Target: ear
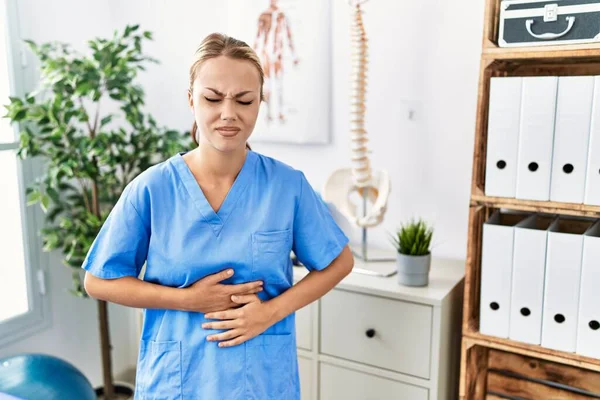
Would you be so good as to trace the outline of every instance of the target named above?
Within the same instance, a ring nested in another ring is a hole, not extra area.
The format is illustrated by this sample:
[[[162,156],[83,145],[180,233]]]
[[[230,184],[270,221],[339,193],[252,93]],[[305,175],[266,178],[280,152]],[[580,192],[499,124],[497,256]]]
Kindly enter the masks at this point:
[[[188,95],[188,104],[193,114],[194,111],[194,107],[192,91],[189,88],[187,93]]]

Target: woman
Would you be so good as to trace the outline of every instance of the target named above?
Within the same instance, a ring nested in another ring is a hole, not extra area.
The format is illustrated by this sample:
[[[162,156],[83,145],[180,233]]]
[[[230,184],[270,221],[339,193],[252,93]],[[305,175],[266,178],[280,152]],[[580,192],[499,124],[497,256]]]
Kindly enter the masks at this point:
[[[300,399],[296,349],[294,312],[324,295],[351,271],[353,262],[347,239],[300,171],[251,150],[246,143],[253,130],[262,100],[263,72],[255,52],[246,43],[218,34],[211,34],[202,42],[190,71],[189,105],[195,119],[192,134],[198,146],[195,150],[178,154],[142,173],[128,185],[97,236],[83,264],[86,271],[85,288],[92,297],[145,310],[136,381],[136,399],[274,399]],[[290,249],[311,272],[300,282],[293,286]],[[144,281],[137,279],[145,261]]]

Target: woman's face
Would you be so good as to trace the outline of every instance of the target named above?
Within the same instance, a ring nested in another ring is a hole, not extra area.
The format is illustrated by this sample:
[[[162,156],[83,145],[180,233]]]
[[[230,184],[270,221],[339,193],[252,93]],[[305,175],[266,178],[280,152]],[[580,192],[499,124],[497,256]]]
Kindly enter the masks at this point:
[[[206,142],[219,151],[229,151],[245,147],[245,143],[250,136],[256,123],[260,104],[260,78],[258,70],[250,61],[233,59],[225,56],[220,56],[208,60],[200,66],[191,91],[188,95],[189,105],[198,127],[199,137],[199,143]]]

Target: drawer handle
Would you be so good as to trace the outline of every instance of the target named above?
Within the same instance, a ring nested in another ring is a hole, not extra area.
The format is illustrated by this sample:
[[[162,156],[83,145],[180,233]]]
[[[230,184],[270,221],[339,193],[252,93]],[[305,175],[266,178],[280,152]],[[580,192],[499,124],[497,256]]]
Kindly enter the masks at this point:
[[[372,338],[375,336],[376,332],[374,329],[368,329],[365,333],[367,337]]]

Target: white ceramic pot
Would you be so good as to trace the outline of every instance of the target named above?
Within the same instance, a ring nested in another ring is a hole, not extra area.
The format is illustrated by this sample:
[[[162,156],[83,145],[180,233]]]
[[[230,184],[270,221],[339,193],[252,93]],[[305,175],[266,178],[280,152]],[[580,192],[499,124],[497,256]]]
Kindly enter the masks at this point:
[[[431,261],[431,253],[421,256],[414,256],[397,253],[397,257],[398,283],[407,286],[426,286],[429,282],[429,276]]]

